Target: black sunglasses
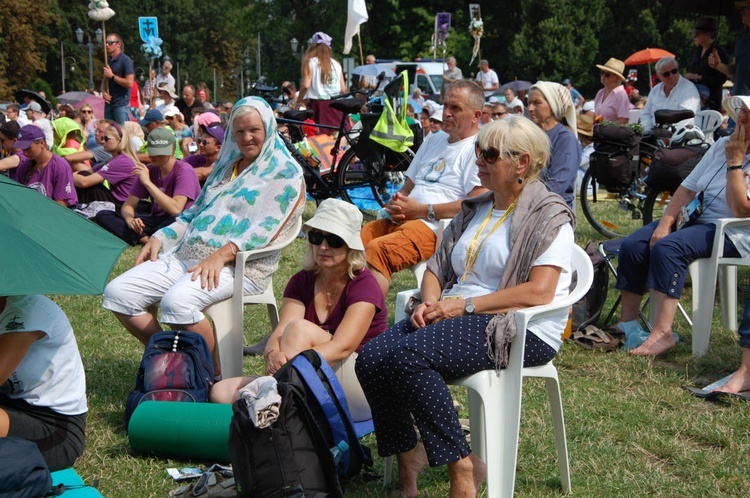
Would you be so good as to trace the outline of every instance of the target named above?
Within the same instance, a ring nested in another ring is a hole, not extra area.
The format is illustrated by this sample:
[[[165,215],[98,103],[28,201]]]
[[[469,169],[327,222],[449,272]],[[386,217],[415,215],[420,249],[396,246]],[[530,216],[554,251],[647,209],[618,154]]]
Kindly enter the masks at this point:
[[[116,43],[119,43],[115,40],[116,41],[111,40],[107,40],[106,43],[108,45],[112,45]]]
[[[197,143],[204,146],[210,143],[207,139],[200,139],[202,140],[198,140]]]
[[[475,154],[477,159],[481,156],[487,164],[493,164],[497,162],[500,156],[500,152],[496,147],[489,146],[487,150],[482,149],[479,144],[475,142]]]
[[[605,71],[601,71],[600,73],[601,77],[608,78],[609,78],[610,74],[609,72]]]
[[[503,115],[507,114],[507,110],[506,112],[498,112],[492,113],[492,117],[494,118],[498,117],[502,117]]]
[[[678,68],[673,68],[672,70],[666,71],[662,73],[661,74],[662,77],[665,78],[669,77],[670,75],[675,74],[678,72]]]
[[[313,245],[321,245],[324,239],[326,240],[329,247],[335,249],[341,248],[345,245],[345,241],[340,237],[334,234],[325,234],[321,232],[312,230],[308,232],[308,241]]]

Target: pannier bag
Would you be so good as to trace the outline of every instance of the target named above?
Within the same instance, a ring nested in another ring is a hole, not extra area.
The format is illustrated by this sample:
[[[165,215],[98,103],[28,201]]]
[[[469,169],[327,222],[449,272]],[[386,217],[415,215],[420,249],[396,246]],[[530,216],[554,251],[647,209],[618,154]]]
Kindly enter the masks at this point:
[[[599,124],[594,127],[594,150],[590,157],[590,167],[592,176],[609,191],[619,191],[630,185],[638,173],[639,166],[638,155],[641,136],[629,127],[615,124]]]
[[[646,182],[649,187],[661,192],[668,191],[673,194],[683,181],[700,161],[708,150],[708,144],[682,146],[659,149],[655,152],[654,157],[649,167]]]

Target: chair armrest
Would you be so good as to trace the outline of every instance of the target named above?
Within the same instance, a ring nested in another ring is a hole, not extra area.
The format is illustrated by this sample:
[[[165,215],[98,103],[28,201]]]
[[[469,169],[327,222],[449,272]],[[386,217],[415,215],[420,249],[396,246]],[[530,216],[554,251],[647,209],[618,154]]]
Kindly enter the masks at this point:
[[[414,296],[419,298],[420,294],[420,289],[412,289],[410,290],[401,291],[397,294],[394,315],[394,323],[397,323],[402,320],[407,318],[407,315],[405,311],[405,307],[410,298]]]
[[[727,228],[730,228],[746,226],[750,226],[750,217],[746,218],[720,218],[716,223],[716,229],[711,258],[716,259],[723,253],[724,239],[725,232]]]

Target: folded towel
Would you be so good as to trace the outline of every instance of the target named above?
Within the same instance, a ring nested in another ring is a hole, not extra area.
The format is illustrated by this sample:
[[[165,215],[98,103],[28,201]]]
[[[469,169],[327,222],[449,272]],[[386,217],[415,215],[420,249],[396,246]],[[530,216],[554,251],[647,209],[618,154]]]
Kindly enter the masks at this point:
[[[244,400],[247,405],[248,414],[250,419],[257,428],[264,428],[273,424],[278,418],[281,401],[281,397],[278,392],[276,379],[270,376],[260,376],[239,390],[239,397]]]

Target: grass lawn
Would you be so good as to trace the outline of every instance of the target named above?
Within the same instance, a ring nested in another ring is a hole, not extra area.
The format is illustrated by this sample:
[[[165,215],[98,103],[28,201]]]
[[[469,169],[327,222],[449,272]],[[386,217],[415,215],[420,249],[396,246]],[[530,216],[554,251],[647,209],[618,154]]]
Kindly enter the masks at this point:
[[[691,331],[679,316],[674,327],[682,339],[677,348],[657,359],[637,358],[622,352],[602,353],[583,350],[567,342],[554,362],[560,370],[574,494],[583,497],[622,497],[667,496],[671,497],[746,496],[750,487],[750,411],[745,403],[715,404],[696,399],[681,388],[687,385],[705,385],[730,373],[738,366],[740,353],[735,333],[721,330],[721,320],[716,312],[709,353],[700,359],[691,356]],[[89,407],[86,451],[75,467],[89,484],[98,478],[100,490],[107,497],[162,497],[177,486],[166,473],[166,467],[205,466],[213,462],[162,459],[132,453],[123,423],[124,402],[133,385],[143,349],[119,324],[112,314],[102,309],[100,296],[54,296],[72,322],[86,369]],[[525,383],[516,489],[517,497],[553,497],[561,494],[552,429],[542,380],[530,380]],[[274,280],[276,294],[279,298],[289,277],[300,268],[306,242],[298,239],[284,252],[280,268]],[[448,491],[446,468],[427,469],[420,478],[420,497],[445,497]],[[263,306],[246,307],[246,344],[253,343],[267,333],[270,326]],[[362,478],[355,479],[347,489],[347,497],[384,496],[394,490],[382,490],[382,481]],[[414,276],[404,271],[394,281],[388,301],[391,318],[396,292],[414,287]],[[579,245],[600,238],[581,216],[576,232]],[[120,274],[131,266],[138,251],[132,247],[123,254],[114,274]],[[245,372],[261,373],[262,358],[245,358]],[[454,387],[457,397],[466,408],[466,393]],[[741,272],[741,302],[748,273]],[[375,451],[375,439],[369,436],[364,442]],[[376,471],[382,475],[382,460],[376,456]],[[314,204],[308,203],[306,218],[313,214]],[[690,309],[689,289],[682,303]],[[610,288],[609,303],[614,302],[615,292]],[[164,431],[180,430],[171,426]]]

